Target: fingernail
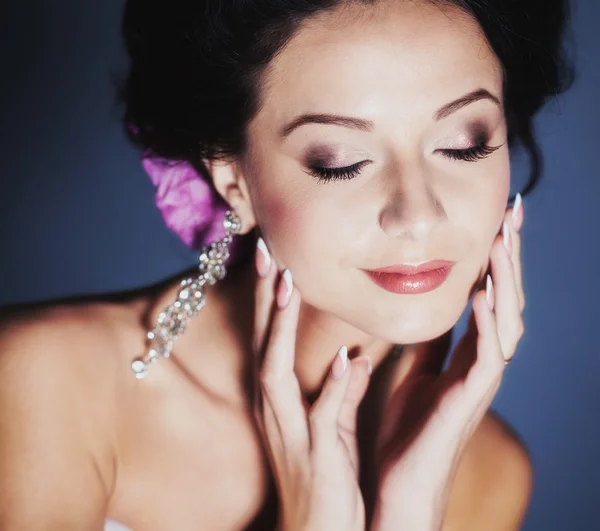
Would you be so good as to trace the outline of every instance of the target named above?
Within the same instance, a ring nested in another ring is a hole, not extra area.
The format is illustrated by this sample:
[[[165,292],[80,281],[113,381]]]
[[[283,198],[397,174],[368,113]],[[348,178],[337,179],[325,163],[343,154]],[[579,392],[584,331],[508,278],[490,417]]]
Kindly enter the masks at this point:
[[[334,360],[331,367],[331,372],[334,379],[340,379],[346,370],[348,362],[348,353],[346,345],[342,345],[338,351]]]
[[[260,277],[266,277],[270,269],[271,263],[271,259],[270,254],[264,241],[260,236],[257,241],[257,250],[259,251],[256,255],[256,263],[257,271]]]
[[[365,359],[366,357],[367,362],[367,366],[368,374],[371,375],[373,370],[372,361],[370,357],[368,356],[364,356]]]
[[[522,198],[521,194],[517,193],[514,204],[512,212],[512,222],[513,228],[517,231],[519,231],[522,225],[524,218],[524,212]]]
[[[285,269],[279,282],[277,297],[277,304],[280,309],[284,309],[288,304],[290,300],[293,289],[293,284],[292,275],[289,269]]]
[[[512,241],[509,227],[507,222],[505,220],[503,223],[503,230],[502,228],[503,236],[503,242],[506,249],[510,257],[512,253]]]
[[[491,276],[488,273],[486,283],[486,299],[488,306],[492,311],[494,306],[494,301],[493,284]]]

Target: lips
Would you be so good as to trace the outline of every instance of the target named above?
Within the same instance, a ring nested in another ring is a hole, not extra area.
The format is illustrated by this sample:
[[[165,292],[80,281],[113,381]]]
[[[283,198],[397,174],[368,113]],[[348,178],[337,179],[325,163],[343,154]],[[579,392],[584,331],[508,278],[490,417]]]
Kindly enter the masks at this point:
[[[455,263],[450,261],[440,260],[434,260],[417,266],[409,265],[398,265],[390,266],[373,270],[364,270],[367,275],[374,283],[390,292],[401,294],[415,294],[426,293],[434,290],[443,284],[448,277]]]

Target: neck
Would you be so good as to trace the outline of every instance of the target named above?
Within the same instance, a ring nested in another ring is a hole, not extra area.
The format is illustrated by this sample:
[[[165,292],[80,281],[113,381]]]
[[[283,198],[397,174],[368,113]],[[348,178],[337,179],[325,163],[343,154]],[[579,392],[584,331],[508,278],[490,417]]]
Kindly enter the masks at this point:
[[[343,345],[347,346],[350,358],[362,355],[370,356],[374,370],[387,355],[394,345],[372,336],[352,326],[333,315],[319,310],[309,304],[302,302],[297,330],[295,360],[295,370],[301,388],[305,395],[310,396],[319,391],[338,350]],[[223,298],[233,315],[238,315],[232,319],[241,324],[240,313],[246,316],[253,315],[256,275],[252,266],[253,261],[250,261],[231,271],[231,276],[228,283],[222,285]],[[252,322],[245,339],[245,344],[250,345],[252,341]]]
[[[359,356],[367,356],[371,359],[374,369],[378,366],[394,345],[367,334],[332,315],[321,311],[303,302],[301,309],[298,327],[295,368],[302,390],[308,394],[314,394],[320,389],[338,350],[343,345],[347,346],[350,359]]]

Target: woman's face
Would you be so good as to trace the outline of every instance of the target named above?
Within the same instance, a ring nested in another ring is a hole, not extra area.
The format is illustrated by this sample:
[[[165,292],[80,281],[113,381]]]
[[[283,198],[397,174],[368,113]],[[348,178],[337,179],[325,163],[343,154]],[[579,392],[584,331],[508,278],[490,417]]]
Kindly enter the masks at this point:
[[[390,1],[367,7],[352,5],[308,21],[270,65],[263,78],[262,108],[249,126],[249,149],[243,166],[254,213],[277,264],[290,269],[304,302],[372,335],[397,343],[415,343],[439,336],[455,324],[466,305],[474,284],[480,280],[488,263],[488,252],[501,226],[509,191],[509,157],[502,100],[502,72],[476,22],[455,7],[436,7],[426,2]],[[418,264],[435,259],[456,262],[448,278],[440,287],[425,293],[393,293],[377,285],[364,271],[400,264]],[[488,154],[472,149],[470,161],[457,159],[460,153],[448,151],[475,148],[482,143],[497,149]],[[336,115],[343,118],[329,124],[322,119],[297,121],[304,115]],[[331,172],[319,168],[349,168]]]

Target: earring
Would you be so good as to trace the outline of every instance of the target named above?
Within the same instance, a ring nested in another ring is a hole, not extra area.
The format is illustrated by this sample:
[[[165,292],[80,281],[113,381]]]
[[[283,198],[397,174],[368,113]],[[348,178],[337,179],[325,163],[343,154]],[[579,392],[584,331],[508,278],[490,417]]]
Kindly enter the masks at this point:
[[[199,275],[182,280],[176,301],[159,314],[155,327],[147,333],[147,339],[150,344],[145,356],[137,358],[130,364],[136,378],[143,379],[146,375],[150,364],[156,362],[159,357],[169,358],[175,342],[184,331],[191,318],[198,314],[205,304],[205,286],[214,284],[225,277],[226,273],[225,263],[230,255],[229,248],[234,236],[241,231],[241,220],[234,211],[230,210],[225,213],[224,226],[227,234],[221,239],[202,248],[199,257]]]

